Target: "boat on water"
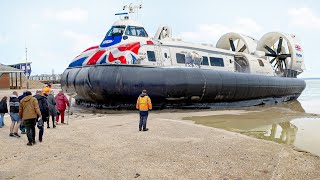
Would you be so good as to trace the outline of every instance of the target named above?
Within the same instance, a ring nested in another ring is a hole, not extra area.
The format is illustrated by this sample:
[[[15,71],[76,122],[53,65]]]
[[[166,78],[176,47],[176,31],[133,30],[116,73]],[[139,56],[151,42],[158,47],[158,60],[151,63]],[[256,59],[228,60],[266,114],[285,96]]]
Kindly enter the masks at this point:
[[[143,6],[131,4],[122,8],[128,12],[116,14],[121,18],[114,23],[100,44],[89,48],[73,59],[69,66],[62,75],[61,84],[63,90],[67,93],[76,93],[76,103],[105,108],[130,109],[135,107],[136,100],[143,89],[147,90],[154,106],[160,108],[195,108],[238,107],[280,103],[297,99],[305,88],[307,83],[303,80],[296,77],[304,71],[304,54],[299,41],[295,35],[278,32],[267,33],[259,41],[249,36],[237,33],[227,33],[218,40],[215,46],[210,44],[198,44],[186,42],[179,38],[172,37],[172,30],[169,26],[161,25],[153,37],[149,35],[142,24],[131,19],[132,14],[136,13]]]

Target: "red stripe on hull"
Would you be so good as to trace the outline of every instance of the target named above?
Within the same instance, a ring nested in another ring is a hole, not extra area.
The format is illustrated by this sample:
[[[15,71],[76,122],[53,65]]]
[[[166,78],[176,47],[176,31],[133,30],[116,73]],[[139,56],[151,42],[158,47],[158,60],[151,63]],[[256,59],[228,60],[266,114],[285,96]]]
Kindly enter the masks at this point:
[[[96,64],[99,59],[106,51],[105,50],[101,50],[101,51],[96,52],[91,58],[88,62],[87,65],[92,65]]]

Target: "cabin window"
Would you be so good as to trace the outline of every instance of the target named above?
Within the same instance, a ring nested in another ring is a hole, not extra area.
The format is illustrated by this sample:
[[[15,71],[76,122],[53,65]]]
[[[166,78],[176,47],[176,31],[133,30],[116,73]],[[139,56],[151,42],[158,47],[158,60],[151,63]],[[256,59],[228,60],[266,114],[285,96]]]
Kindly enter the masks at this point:
[[[114,26],[108,31],[107,36],[114,36],[112,37],[117,36],[122,36],[124,32],[125,28],[125,26]]]
[[[149,61],[154,62],[156,62],[155,52],[153,51],[147,51],[147,56]]]
[[[144,37],[148,37],[148,35],[143,27],[129,26],[128,26],[126,30],[125,35],[132,36]]]
[[[210,57],[210,62],[211,66],[213,66],[224,67],[224,63],[223,58]]]
[[[177,53],[176,56],[177,63],[181,64],[185,64],[185,54]]]
[[[208,57],[203,56],[202,58],[203,58],[201,66],[202,65],[209,66],[209,62]]]
[[[264,67],[264,64],[262,60],[258,60],[260,66],[263,67]]]

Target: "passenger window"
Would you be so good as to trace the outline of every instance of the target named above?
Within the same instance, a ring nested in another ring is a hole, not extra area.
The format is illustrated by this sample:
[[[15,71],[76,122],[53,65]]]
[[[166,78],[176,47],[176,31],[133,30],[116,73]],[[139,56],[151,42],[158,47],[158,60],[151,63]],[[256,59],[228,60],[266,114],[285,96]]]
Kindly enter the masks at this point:
[[[202,65],[209,66],[209,64],[208,57],[203,56],[202,58],[203,58],[201,66]]]
[[[223,58],[210,57],[210,62],[211,66],[213,66],[224,67],[224,63]]]
[[[156,62],[155,52],[153,51],[147,51],[148,60],[152,62]]]
[[[177,53],[176,56],[177,63],[181,64],[185,64],[185,54]]]
[[[260,66],[263,67],[264,67],[264,62],[263,64],[262,60],[258,60]]]

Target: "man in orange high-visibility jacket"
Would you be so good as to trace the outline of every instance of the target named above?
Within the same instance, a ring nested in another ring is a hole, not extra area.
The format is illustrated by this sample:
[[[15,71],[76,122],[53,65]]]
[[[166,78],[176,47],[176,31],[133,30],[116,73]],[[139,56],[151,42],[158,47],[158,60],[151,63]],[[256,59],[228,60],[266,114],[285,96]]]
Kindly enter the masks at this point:
[[[147,91],[145,90],[143,90],[141,95],[139,97],[137,101],[136,108],[139,109],[140,113],[140,120],[139,127],[139,131],[148,131],[148,128],[146,128],[148,115],[148,111],[152,109],[152,105],[151,100],[147,94]]]

